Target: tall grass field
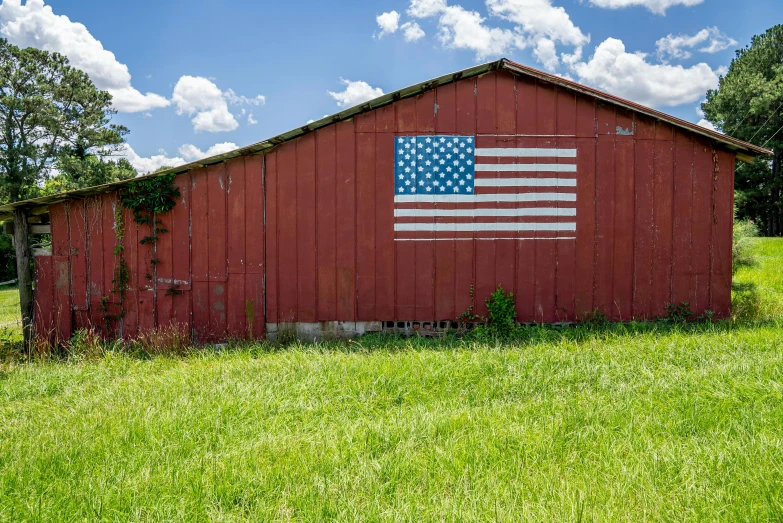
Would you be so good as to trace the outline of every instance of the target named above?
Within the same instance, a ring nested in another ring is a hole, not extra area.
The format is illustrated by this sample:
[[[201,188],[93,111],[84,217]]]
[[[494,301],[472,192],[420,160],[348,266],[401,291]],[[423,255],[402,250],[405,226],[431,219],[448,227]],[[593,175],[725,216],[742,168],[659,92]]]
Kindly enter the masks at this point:
[[[756,262],[736,272],[735,319],[718,323],[589,325],[566,328],[529,328],[514,342],[369,337],[341,343],[204,347],[178,357],[131,354],[105,347],[55,360],[28,362],[7,358],[0,369],[0,521],[709,521],[783,521],[783,240],[757,239],[751,241]]]

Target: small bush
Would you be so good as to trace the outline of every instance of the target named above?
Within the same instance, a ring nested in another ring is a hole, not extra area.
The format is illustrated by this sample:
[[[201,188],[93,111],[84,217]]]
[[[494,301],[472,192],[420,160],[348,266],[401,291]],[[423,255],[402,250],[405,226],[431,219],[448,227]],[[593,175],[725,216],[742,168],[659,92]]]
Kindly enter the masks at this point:
[[[68,356],[77,359],[95,359],[103,356],[106,350],[104,341],[98,333],[93,329],[83,329],[75,331],[70,340],[65,343],[64,347]]]
[[[513,293],[506,292],[500,284],[494,293],[493,292],[485,302],[488,312],[488,316],[486,324],[477,329],[479,335],[487,335],[491,337],[505,339],[511,338],[516,329],[516,320],[515,299]]]
[[[759,235],[758,228],[752,220],[735,220],[733,227],[732,260],[732,270],[734,274],[739,268],[753,266],[755,262],[755,258],[752,251],[751,240]]]
[[[669,323],[685,323],[693,316],[693,312],[690,309],[689,302],[681,302],[679,305],[672,303],[665,306],[667,317],[663,320]]]
[[[149,355],[167,355],[178,356],[187,355],[190,351],[191,343],[189,334],[187,331],[187,326],[176,323],[170,324],[143,331],[129,342],[129,346],[142,351]]]

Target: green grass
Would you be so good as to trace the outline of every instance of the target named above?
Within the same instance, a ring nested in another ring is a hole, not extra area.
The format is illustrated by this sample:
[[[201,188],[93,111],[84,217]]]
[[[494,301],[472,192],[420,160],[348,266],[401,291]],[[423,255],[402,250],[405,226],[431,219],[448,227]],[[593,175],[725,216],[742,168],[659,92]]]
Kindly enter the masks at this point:
[[[783,240],[771,238],[757,238],[752,240],[755,263],[749,267],[741,267],[734,276],[733,308],[735,317],[757,319],[783,318]]]
[[[783,319],[765,308],[783,289],[777,267],[783,259],[783,240],[758,240],[760,262],[737,275],[738,283],[752,283],[761,320],[681,325],[639,324],[561,329],[532,327],[521,341],[505,344],[372,337],[348,343],[245,347],[229,350],[201,349],[184,358],[140,358],[109,352],[97,360],[8,364],[0,373],[0,521],[461,521],[783,521]]]

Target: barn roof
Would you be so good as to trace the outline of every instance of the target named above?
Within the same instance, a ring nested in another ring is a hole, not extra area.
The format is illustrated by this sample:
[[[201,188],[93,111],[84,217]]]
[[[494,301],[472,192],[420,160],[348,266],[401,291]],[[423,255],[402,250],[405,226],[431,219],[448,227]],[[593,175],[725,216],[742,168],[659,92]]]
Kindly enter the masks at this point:
[[[404,88],[342,111],[260,142],[218,155],[174,167],[138,178],[154,177],[172,173],[179,174],[194,169],[223,162],[229,159],[245,155],[262,154],[280,144],[336,122],[347,120],[358,114],[369,111],[407,97],[414,96],[439,85],[444,85],[497,70],[504,69],[516,74],[527,76],[587,95],[595,98],[645,115],[718,142],[737,154],[738,160],[751,161],[758,155],[772,155],[771,151],[644,106],[561,77],[519,64],[504,58],[495,61],[479,65]],[[134,180],[127,180],[118,182],[31,199],[0,206],[0,221],[10,218],[15,207],[26,206],[46,206],[66,199],[83,197],[108,191]]]

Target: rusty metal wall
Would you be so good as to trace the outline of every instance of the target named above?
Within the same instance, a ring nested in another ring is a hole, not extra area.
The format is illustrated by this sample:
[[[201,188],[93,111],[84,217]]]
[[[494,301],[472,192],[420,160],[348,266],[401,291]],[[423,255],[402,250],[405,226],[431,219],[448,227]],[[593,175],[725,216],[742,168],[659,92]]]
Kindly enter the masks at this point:
[[[263,335],[265,323],[340,321],[417,321],[454,320],[475,302],[475,314],[485,314],[484,299],[500,284],[516,294],[518,320],[528,322],[573,321],[596,309],[615,321],[663,316],[666,304],[688,302],[696,315],[712,309],[719,318],[730,314],[734,155],[700,136],[535,79],[498,71],[437,88],[323,128],[276,147],[265,156],[247,156],[176,177],[182,198],[163,222],[169,233],[162,235],[155,253],[137,241],[150,231],[135,225],[129,212],[124,211],[126,256],[132,273],[122,333],[128,337],[144,329],[176,322],[186,325],[200,341]],[[396,134],[469,134],[485,144],[514,143],[519,147],[568,147],[577,149],[577,212],[575,240],[394,241],[394,138]],[[113,229],[116,194],[112,193],[50,206],[54,256],[37,259],[36,311],[39,330],[67,337],[75,329],[103,325],[100,298],[111,294],[116,236]],[[183,294],[166,295],[173,282]],[[150,259],[160,259],[150,274]]]

